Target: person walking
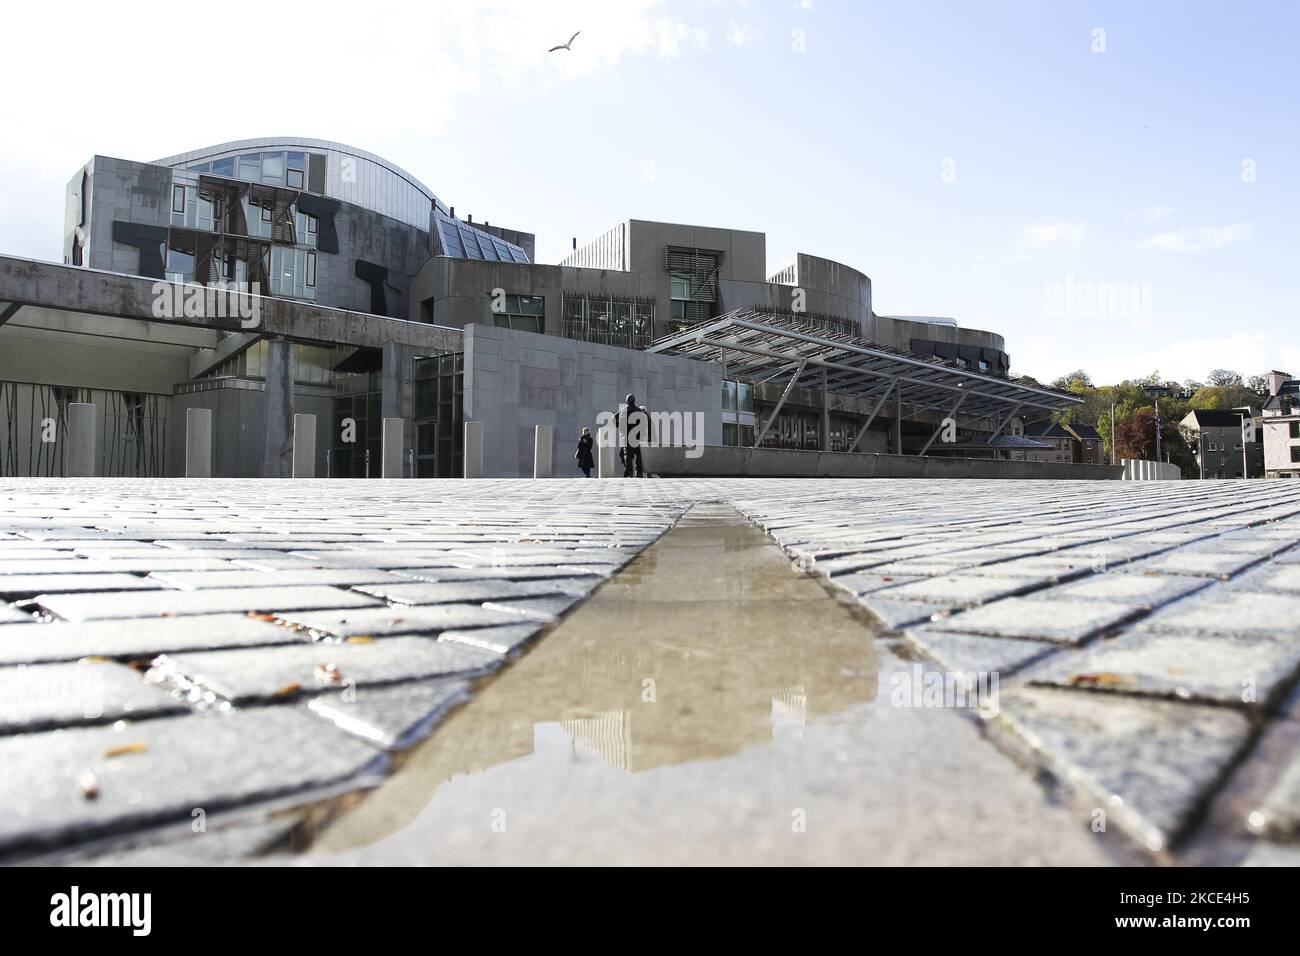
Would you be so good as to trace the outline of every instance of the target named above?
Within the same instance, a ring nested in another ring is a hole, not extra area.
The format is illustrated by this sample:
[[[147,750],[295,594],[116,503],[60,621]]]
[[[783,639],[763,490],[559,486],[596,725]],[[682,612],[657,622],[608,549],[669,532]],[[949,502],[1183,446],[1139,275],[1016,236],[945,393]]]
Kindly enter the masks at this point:
[[[639,478],[644,477],[642,454],[642,445],[651,441],[649,416],[645,409],[637,405],[633,394],[627,394],[625,408],[615,419],[616,429],[621,416],[625,430],[621,455],[624,466],[623,476],[631,478],[635,468],[635,476]]]
[[[593,440],[588,427],[583,427],[578,443],[575,455],[578,466],[583,472],[585,477],[590,478],[595,463],[593,453]]]

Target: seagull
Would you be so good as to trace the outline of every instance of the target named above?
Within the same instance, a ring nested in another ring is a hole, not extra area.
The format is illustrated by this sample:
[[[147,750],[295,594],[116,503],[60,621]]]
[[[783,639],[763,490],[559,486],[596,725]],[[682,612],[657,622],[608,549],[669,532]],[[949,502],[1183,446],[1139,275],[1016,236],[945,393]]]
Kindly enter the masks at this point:
[[[571,45],[574,40],[579,35],[581,31],[579,31],[574,33],[566,44],[556,46],[549,49],[548,52],[555,52],[559,50],[571,50]]]

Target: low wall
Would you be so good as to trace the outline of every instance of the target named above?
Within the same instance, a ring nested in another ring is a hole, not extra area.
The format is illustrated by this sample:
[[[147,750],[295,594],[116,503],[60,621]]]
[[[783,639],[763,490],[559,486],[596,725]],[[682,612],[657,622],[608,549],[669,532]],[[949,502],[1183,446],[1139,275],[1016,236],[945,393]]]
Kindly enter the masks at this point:
[[[686,449],[678,447],[646,448],[643,454],[649,472],[663,477],[721,477],[938,478],[1115,480],[1121,477],[1121,466],[1039,462],[1029,462],[867,453],[836,453],[759,448],[706,446],[700,458],[686,458]]]

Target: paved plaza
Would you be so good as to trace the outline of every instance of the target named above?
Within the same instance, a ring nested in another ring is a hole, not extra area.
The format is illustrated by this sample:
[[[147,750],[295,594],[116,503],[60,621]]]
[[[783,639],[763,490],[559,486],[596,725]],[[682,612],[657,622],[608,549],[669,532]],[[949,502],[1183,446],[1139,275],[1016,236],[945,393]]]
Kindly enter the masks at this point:
[[[491,860],[493,799],[471,796],[474,779],[536,759],[553,728],[569,763],[527,788],[560,808],[584,791],[580,750],[638,781],[636,814],[626,801],[590,825],[671,834],[677,816],[706,812],[709,791],[760,820],[766,748],[796,762],[820,800],[833,798],[836,827],[810,858],[755,837],[763,853],[739,859],[725,812],[692,839],[692,860],[958,862],[1300,863],[1300,483],[867,480],[497,480],[465,481],[51,480],[0,480],[0,858],[9,861],[309,862],[315,850],[344,853],[437,821],[418,814],[439,786],[484,817],[482,836],[451,841],[422,862]],[[644,716],[647,687],[690,686],[693,700]],[[542,830],[529,860],[579,861],[548,846],[575,836]],[[876,848],[849,855],[851,832],[872,833]],[[378,812],[391,792],[405,793],[403,810]],[[710,637],[711,612],[735,618]],[[927,829],[930,805],[949,829]],[[958,847],[963,829],[986,842]],[[655,591],[636,590],[660,568]]]

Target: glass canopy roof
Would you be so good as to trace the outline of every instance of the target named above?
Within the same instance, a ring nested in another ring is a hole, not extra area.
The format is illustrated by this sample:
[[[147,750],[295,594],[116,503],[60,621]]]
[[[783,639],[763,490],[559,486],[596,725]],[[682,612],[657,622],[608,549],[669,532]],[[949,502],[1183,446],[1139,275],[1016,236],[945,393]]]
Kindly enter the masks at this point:
[[[435,222],[443,255],[466,259],[520,263],[529,263],[528,255],[519,247],[435,209]]]

